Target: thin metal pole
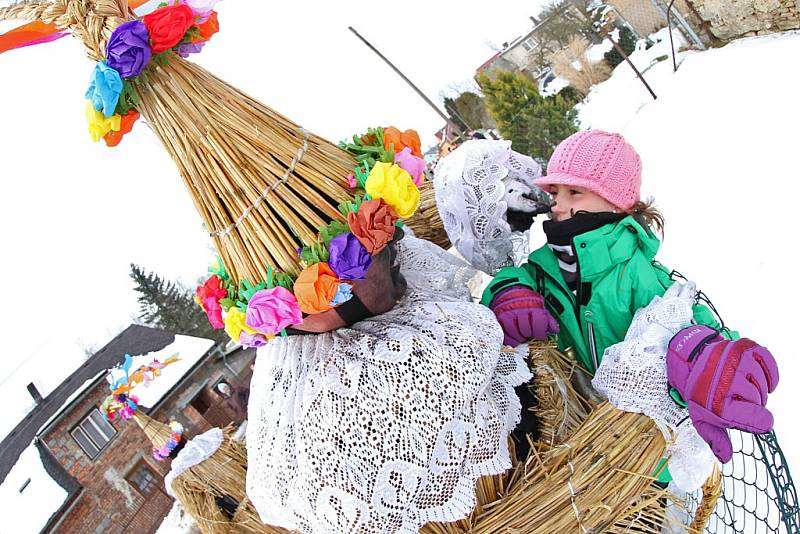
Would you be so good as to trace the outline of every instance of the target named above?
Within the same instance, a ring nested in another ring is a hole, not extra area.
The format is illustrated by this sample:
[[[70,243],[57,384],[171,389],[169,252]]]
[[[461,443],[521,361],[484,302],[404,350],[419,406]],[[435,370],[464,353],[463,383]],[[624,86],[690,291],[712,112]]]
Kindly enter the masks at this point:
[[[622,56],[628,64],[634,71],[637,76],[650,93],[654,100],[658,98],[652,89],[643,77],[641,73],[631,61],[628,56],[626,52],[617,44],[607,31],[603,27],[602,31],[602,35],[610,41],[615,48]]]
[[[449,124],[453,126],[458,132],[461,129],[443,112],[405,75],[388,59],[378,50],[355,30],[352,26],[348,26],[348,29],[353,33],[368,47],[388,65],[433,109],[433,110]]]

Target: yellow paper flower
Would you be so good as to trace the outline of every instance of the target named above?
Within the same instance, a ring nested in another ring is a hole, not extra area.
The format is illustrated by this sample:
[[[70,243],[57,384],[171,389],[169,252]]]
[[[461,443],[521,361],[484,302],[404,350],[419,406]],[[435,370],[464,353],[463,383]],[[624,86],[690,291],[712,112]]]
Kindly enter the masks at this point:
[[[244,331],[250,334],[254,334],[258,332],[245,324],[246,315],[236,307],[231,307],[228,311],[226,316],[224,319],[224,329],[234,341],[238,342],[242,331]]]
[[[382,199],[385,203],[393,208],[399,217],[409,217],[415,213],[420,201],[420,193],[409,173],[396,164],[377,162],[371,171],[365,183],[365,191],[374,199]]]
[[[91,101],[87,100],[86,109],[86,116],[88,124],[88,128],[93,140],[97,142],[104,136],[111,131],[119,131],[121,127],[121,116],[116,114],[110,117],[106,117],[100,112],[95,109]]]

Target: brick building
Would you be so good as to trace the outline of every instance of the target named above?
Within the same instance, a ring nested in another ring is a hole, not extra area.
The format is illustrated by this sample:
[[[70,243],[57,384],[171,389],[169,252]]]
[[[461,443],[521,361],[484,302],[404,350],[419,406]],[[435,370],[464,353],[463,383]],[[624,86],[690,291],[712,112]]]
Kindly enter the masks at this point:
[[[173,503],[164,491],[163,478],[169,469],[169,464],[156,462],[151,455],[152,445],[133,421],[107,422],[97,407],[108,394],[107,370],[121,363],[126,354],[143,355],[131,370],[137,367],[142,359],[163,361],[174,354],[178,354],[178,361],[162,370],[162,374],[139,396],[142,410],[158,420],[177,419],[191,436],[215,426],[241,423],[244,418],[245,393],[248,388],[255,351],[238,349],[225,353],[210,340],[178,335],[133,324],[89,359],[48,396],[42,399],[33,386],[28,387],[38,404],[0,444],[0,483],[13,486],[14,499],[34,499],[44,518],[41,525],[34,527],[30,521],[20,521],[20,532],[115,533],[122,532],[146,533],[155,531]],[[32,443],[49,480],[44,481],[29,460],[24,466],[14,465]],[[44,499],[40,491],[48,484],[62,488],[62,492],[50,492],[56,497]],[[217,393],[220,382],[229,384],[233,396]],[[4,518],[4,525],[14,526],[13,514]]]

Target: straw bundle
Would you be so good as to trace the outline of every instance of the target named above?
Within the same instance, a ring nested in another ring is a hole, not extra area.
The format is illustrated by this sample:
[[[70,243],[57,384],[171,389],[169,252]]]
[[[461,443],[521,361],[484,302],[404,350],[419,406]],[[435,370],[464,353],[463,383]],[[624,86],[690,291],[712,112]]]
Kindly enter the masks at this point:
[[[410,227],[416,237],[430,241],[443,248],[448,249],[452,246],[450,242],[439,214],[435,198],[435,191],[431,181],[427,181],[420,188],[420,204],[415,214],[404,222]]]
[[[204,534],[227,534],[233,532],[245,532],[271,534],[285,533],[285,530],[263,524],[245,492],[245,484],[247,464],[245,444],[232,438],[230,429],[226,428],[221,446],[213,455],[183,472],[172,481],[172,489],[176,497]],[[219,507],[218,500],[223,498],[238,505],[231,519]]]
[[[315,242],[318,227],[343,218],[337,209],[339,203],[352,197],[344,180],[356,162],[351,156],[331,143],[304,130],[294,123],[194,64],[173,55],[164,67],[151,62],[151,68],[132,85],[140,100],[137,108],[155,132],[173,159],[230,275],[236,283],[246,279],[254,283],[265,280],[269,266],[296,275],[300,270],[297,248]],[[70,29],[86,46],[92,59],[102,60],[106,42],[114,28],[135,16],[127,9],[127,0],[55,0],[14,5],[0,10],[0,19],[40,20]]]

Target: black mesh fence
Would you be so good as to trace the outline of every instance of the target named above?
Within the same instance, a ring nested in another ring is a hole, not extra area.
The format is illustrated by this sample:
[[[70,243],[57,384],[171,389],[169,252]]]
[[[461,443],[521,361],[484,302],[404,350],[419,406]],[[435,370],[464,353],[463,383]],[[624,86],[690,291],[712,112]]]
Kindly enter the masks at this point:
[[[722,493],[704,531],[713,534],[765,534],[778,533],[794,534],[800,532],[800,510],[798,506],[797,495],[789,469],[774,433],[757,435],[729,430],[734,450],[733,459],[722,467]],[[699,492],[689,496],[689,506],[694,512],[701,496]]]

